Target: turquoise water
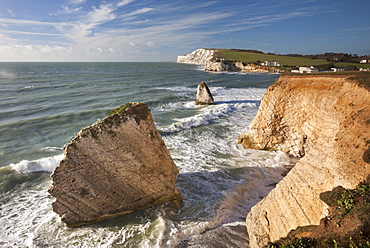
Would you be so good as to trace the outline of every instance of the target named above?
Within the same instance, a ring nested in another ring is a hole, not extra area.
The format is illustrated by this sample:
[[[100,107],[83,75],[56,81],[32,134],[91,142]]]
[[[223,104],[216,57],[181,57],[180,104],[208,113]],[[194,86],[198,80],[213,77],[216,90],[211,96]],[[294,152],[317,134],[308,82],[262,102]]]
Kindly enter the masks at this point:
[[[267,88],[278,76],[270,74],[251,74],[209,73],[196,66],[172,63],[0,63],[0,247],[215,247],[235,247],[247,245],[248,241],[244,225],[244,219],[250,208],[264,196],[281,177],[284,167],[292,163],[284,153],[247,150],[241,148],[236,142],[238,135],[246,130],[257,112],[260,101]],[[90,226],[79,228],[66,228],[51,208],[52,197],[46,192],[50,182],[50,174],[62,158],[63,146],[83,128],[106,116],[111,109],[132,101],[147,103],[151,111],[155,122],[180,172],[176,185],[184,197],[183,207],[175,214],[164,204]],[[213,106],[196,106],[194,102],[197,85],[203,81],[207,83],[217,104]]]

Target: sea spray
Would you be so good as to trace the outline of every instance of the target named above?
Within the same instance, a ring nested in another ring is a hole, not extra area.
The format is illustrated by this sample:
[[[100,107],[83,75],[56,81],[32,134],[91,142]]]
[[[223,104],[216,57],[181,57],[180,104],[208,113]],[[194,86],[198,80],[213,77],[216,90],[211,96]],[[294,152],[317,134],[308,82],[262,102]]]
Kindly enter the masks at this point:
[[[21,173],[28,173],[44,171],[45,172],[52,172],[62,159],[63,157],[63,153],[62,155],[58,155],[51,157],[42,158],[37,160],[30,161],[26,160],[22,160],[21,162],[14,164],[10,164],[10,167],[14,170]]]
[[[220,247],[230,244],[246,247],[244,219],[251,206],[267,193],[281,177],[281,172],[289,161],[281,154],[276,152],[245,150],[236,144],[238,135],[246,130],[257,112],[260,101],[267,88],[278,76],[267,74],[234,74],[206,73],[191,65],[168,63],[3,63],[2,71],[15,72],[16,77],[0,77],[2,83],[0,105],[0,156],[1,200],[0,217],[0,247],[112,247],[116,246],[137,247],[170,247],[200,241],[199,244],[216,244]],[[153,207],[97,224],[78,228],[66,228],[51,208],[52,197],[47,193],[51,172],[62,158],[62,148],[81,129],[107,116],[110,110],[131,101],[146,102],[151,110],[155,122],[180,171],[179,179],[176,183],[184,197],[183,207],[177,212],[170,208],[166,204]],[[216,101],[216,106],[203,107],[195,106],[194,102],[197,83],[206,81]],[[235,244],[233,240],[222,241],[225,233],[242,234]]]

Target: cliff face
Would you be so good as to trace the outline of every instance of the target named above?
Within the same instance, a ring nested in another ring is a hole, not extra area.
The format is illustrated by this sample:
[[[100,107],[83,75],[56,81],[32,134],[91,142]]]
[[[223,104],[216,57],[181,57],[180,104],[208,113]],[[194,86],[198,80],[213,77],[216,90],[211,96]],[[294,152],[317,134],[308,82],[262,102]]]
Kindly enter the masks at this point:
[[[220,58],[216,58],[217,50],[205,49],[198,49],[189,54],[178,56],[177,63],[183,63],[190,64],[203,65],[206,71],[225,72],[245,72],[268,73],[275,73],[279,72],[279,69],[273,67],[261,66],[251,64],[245,65],[241,62],[232,60],[227,60]]]
[[[178,56],[177,61],[177,63],[196,64],[197,65],[205,65],[210,61],[212,60],[215,52],[215,50],[205,49],[198,49],[187,55],[182,55]]]
[[[52,174],[53,183],[49,190],[50,194],[56,198],[52,205],[54,210],[68,226],[79,226],[99,221],[128,213],[148,207],[154,204],[163,203],[173,200],[179,205],[182,198],[174,184],[178,174],[178,170],[155,126],[149,110],[145,104],[137,103],[131,103],[117,110],[108,117],[93,124],[80,131],[65,148],[64,157]]]
[[[268,90],[263,99],[257,115],[251,124],[249,132],[240,135],[239,140],[245,148],[276,150],[280,150],[302,158],[288,174],[263,200],[253,207],[247,217],[246,221],[250,239],[251,247],[260,247],[287,235],[289,231],[299,226],[312,225],[318,225],[320,220],[327,214],[327,205],[319,199],[319,194],[340,185],[346,188],[352,188],[361,181],[365,180],[370,173],[370,93],[367,89],[360,87],[345,76],[292,76],[286,75],[279,78]]]

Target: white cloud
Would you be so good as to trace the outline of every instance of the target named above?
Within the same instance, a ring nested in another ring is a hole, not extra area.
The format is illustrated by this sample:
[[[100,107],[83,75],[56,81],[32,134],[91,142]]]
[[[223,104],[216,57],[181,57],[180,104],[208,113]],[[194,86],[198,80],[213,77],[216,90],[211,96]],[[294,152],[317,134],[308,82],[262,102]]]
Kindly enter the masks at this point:
[[[8,61],[32,61],[36,58],[43,60],[56,60],[58,57],[60,61],[63,58],[67,58],[73,53],[73,49],[70,47],[57,46],[39,45],[4,45],[0,47],[0,53],[6,58],[8,58]]]
[[[119,2],[117,6],[119,7],[124,6],[130,3],[136,1],[134,0],[124,0],[120,2],[120,4]]]
[[[68,4],[73,5],[77,5],[85,3],[87,0],[70,0]]]
[[[150,47],[155,47],[155,43],[152,41],[148,41],[147,40],[146,45]]]
[[[32,32],[24,31],[8,30],[0,30],[0,32],[4,33],[15,34],[21,34],[34,35],[51,36],[61,36],[61,34],[49,33]]]
[[[8,8],[6,8],[8,13],[10,14],[10,17],[11,15],[14,19],[16,17],[15,12],[12,10]]]
[[[0,25],[26,25],[43,26],[51,26],[56,25],[61,23],[55,22],[44,22],[31,20],[19,19],[1,18],[0,19]]]
[[[135,11],[125,14],[124,14],[121,16],[125,18],[141,14],[146,13],[153,10],[153,8],[143,8],[139,9]]]
[[[134,42],[129,40],[125,42],[131,46],[136,46],[138,45]]]
[[[101,4],[99,8],[97,8],[93,6],[93,11],[89,12],[88,15],[90,18],[89,22],[98,24],[104,22],[110,21],[116,18],[115,14],[113,12],[115,9],[112,4]]]
[[[58,10],[58,13],[61,14],[69,14],[80,11],[82,8],[83,7],[70,8],[67,6],[62,6],[61,9]]]

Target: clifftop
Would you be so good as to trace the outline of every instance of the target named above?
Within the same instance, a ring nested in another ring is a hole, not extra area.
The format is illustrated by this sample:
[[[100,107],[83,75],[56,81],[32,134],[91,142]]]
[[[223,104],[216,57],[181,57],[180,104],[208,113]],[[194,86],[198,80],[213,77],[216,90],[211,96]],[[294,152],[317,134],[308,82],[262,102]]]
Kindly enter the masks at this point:
[[[263,99],[257,115],[250,126],[249,132],[243,134],[238,138],[245,148],[280,150],[302,158],[288,174],[263,200],[253,207],[247,218],[247,226],[250,237],[251,247],[261,247],[271,241],[275,241],[287,235],[289,231],[299,226],[318,225],[320,221],[327,213],[328,206],[319,198],[320,193],[331,190],[335,187],[340,186],[347,188],[354,188],[360,181],[364,181],[370,173],[370,96],[369,90],[359,85],[347,75],[317,75],[313,76],[289,75],[282,75],[267,91]]]

